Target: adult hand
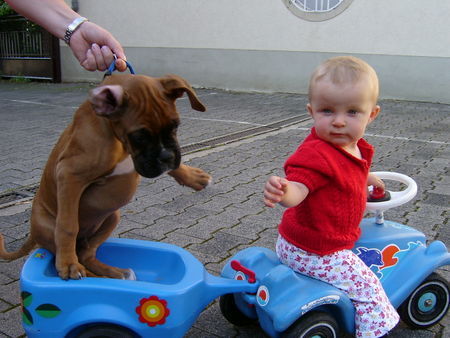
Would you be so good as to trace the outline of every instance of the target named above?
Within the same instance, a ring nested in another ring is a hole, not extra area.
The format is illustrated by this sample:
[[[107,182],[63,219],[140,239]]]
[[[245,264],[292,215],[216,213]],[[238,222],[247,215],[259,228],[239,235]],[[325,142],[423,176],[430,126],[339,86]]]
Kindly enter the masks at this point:
[[[114,60],[113,54],[117,55],[116,65],[117,71],[124,71],[127,69],[125,53],[119,42],[108,31],[93,23],[87,21],[82,24],[73,34],[70,40],[70,48],[82,67],[90,71],[98,70],[105,71]]]

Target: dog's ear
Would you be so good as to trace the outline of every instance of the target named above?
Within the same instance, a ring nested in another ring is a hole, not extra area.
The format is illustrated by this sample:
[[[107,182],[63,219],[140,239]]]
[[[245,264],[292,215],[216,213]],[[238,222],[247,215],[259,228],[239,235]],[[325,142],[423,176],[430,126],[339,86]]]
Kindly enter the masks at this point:
[[[187,94],[192,108],[198,111],[204,112],[206,110],[205,106],[201,103],[192,87],[191,87],[187,81],[180,77],[176,75],[171,74],[159,79],[161,83],[165,90],[165,95],[171,99],[175,100],[179,98],[186,92]]]
[[[124,100],[125,95],[123,87],[119,85],[104,85],[91,90],[89,94],[89,101],[97,115],[109,118],[118,118],[122,110],[121,107]]]

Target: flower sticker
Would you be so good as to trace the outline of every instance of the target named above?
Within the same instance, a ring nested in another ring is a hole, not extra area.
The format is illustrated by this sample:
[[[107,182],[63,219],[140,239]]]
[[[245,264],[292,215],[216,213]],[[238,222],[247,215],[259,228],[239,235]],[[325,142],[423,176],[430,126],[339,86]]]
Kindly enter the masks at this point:
[[[245,274],[243,272],[239,271],[237,271],[234,278],[236,279],[234,280],[240,280],[245,281],[247,280]]]
[[[144,298],[140,300],[140,306],[136,307],[136,312],[139,316],[139,321],[143,323],[147,323],[148,326],[153,327],[157,325],[161,325],[165,323],[166,319],[169,315],[170,311],[167,307],[167,301],[160,299],[156,296],[152,296],[148,298]]]
[[[257,302],[261,307],[267,306],[266,305],[269,303],[270,295],[269,291],[267,287],[263,285],[262,285],[258,288],[256,296]]]
[[[34,321],[31,313],[29,309],[33,300],[32,293],[25,291],[21,291],[22,305],[22,316],[23,322],[27,325],[33,325]],[[38,315],[44,318],[53,318],[58,316],[61,312],[60,308],[53,304],[40,304],[35,310]]]
[[[22,303],[22,319],[24,323],[28,325],[32,325],[33,324],[33,320],[32,316],[30,312],[27,308],[31,305],[32,301],[32,294],[26,291],[22,291],[21,293]]]
[[[33,256],[36,258],[42,259],[46,258],[46,254],[47,255],[45,252],[41,253],[42,252],[38,252]]]

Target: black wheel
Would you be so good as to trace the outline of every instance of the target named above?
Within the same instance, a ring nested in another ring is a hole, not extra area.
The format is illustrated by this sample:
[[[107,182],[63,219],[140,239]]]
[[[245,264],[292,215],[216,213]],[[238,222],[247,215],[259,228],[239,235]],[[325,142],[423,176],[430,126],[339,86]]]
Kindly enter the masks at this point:
[[[234,297],[234,294],[226,294],[221,296],[219,302],[220,309],[223,316],[231,323],[237,326],[243,326],[253,324],[257,321],[254,319],[249,317],[240,311],[236,304]]]
[[[410,327],[421,329],[431,327],[441,320],[446,314],[449,308],[450,294],[449,283],[437,273],[431,273],[422,284],[417,287],[414,291],[401,305],[398,310],[398,312],[402,320]]]
[[[295,338],[335,338],[339,337],[339,326],[335,318],[326,312],[312,311],[301,317],[284,332],[283,335],[284,337]]]
[[[127,329],[123,327],[115,325],[109,324],[94,324],[84,328],[73,337],[80,338],[133,338],[138,337],[134,333]]]

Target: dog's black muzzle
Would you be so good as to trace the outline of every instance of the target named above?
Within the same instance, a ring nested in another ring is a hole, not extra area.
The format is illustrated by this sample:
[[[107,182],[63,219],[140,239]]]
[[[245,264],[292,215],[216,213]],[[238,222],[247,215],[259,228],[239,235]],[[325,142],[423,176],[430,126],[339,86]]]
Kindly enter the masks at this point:
[[[153,178],[158,176],[167,171],[175,169],[179,167],[181,160],[181,152],[177,140],[167,135],[160,135],[157,137],[152,136],[146,129],[141,129],[128,135],[129,140],[133,150],[133,154],[132,156],[135,169],[140,175],[149,178]]]

